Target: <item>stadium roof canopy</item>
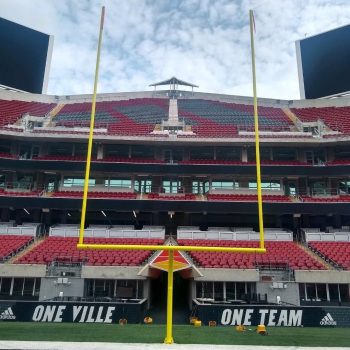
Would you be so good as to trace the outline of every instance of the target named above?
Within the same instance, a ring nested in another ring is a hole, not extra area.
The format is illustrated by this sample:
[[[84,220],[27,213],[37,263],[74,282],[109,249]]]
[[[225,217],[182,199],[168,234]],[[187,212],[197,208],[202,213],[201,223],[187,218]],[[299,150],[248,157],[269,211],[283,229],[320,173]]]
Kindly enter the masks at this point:
[[[191,83],[186,82],[175,77],[171,77],[171,78],[160,82],[149,85],[150,86],[154,86],[154,87],[162,85],[171,85],[175,90],[175,86],[181,85],[185,86],[189,86],[193,88],[198,86]]]

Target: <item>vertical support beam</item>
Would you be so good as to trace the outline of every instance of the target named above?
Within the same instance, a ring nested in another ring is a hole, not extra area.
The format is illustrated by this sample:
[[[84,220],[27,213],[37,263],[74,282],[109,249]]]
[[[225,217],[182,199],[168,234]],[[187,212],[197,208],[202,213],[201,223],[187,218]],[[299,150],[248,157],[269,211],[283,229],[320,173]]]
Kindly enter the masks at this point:
[[[87,156],[84,186],[82,209],[80,226],[79,239],[79,244],[82,244],[83,242],[86,212],[87,200],[90,172],[91,157],[92,149],[93,135],[96,104],[96,100],[98,79],[99,70],[100,54],[101,49],[103,28],[105,11],[105,7],[103,5],[101,12],[100,25],[98,45],[96,63],[95,74],[93,95],[92,102],[92,106],[90,122],[90,129],[89,134]]]
[[[263,218],[262,197],[261,180],[260,157],[259,129],[258,118],[257,94],[256,83],[255,55],[254,40],[254,32],[255,28],[254,15],[252,10],[249,11],[250,19],[250,26],[251,48],[252,69],[253,83],[254,109],[255,138],[256,160],[257,184],[258,208],[259,225],[260,239],[260,248],[264,248],[264,229]]]
[[[173,323],[173,265],[174,251],[169,251],[168,256],[168,281],[167,302],[167,315],[166,332],[166,336],[164,342],[166,344],[171,344],[174,342],[172,333]]]

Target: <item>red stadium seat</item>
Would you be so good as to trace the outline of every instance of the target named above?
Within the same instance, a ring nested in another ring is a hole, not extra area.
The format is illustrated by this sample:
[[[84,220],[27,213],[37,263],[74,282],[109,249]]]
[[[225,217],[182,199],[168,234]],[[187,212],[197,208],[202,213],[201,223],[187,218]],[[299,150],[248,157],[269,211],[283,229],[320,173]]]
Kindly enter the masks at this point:
[[[89,265],[112,266],[118,265],[123,266],[140,266],[145,260],[149,258],[152,253],[151,251],[114,250],[78,250],[76,247],[78,240],[77,238],[49,237],[28,253],[18,259],[15,263],[20,264],[46,264],[56,260],[63,261],[87,263]],[[159,239],[108,238],[86,238],[84,243],[99,244],[127,244],[158,245],[163,243],[163,240]]]

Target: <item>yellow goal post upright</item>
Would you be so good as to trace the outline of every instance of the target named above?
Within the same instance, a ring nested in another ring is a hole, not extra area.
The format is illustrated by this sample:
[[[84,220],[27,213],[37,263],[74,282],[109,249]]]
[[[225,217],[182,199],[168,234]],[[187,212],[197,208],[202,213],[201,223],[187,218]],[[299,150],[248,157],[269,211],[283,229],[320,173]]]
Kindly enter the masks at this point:
[[[94,124],[98,77],[101,46],[105,12],[105,8],[102,6],[100,26],[97,55],[95,72],[94,87],[92,99],[92,106],[90,122],[90,126],[84,185],[81,219],[77,249],[114,250],[161,250],[168,251],[169,255],[168,262],[167,304],[166,333],[164,343],[169,344],[173,344],[173,324],[172,320],[173,308],[173,277],[174,251],[192,251],[215,252],[265,253],[264,240],[262,201],[261,189],[259,139],[256,88],[254,46],[253,21],[253,14],[250,10],[250,28],[251,34],[252,56],[253,83],[254,101],[255,140],[256,154],[257,182],[258,201],[259,223],[260,240],[259,247],[254,248],[250,247],[236,247],[192,246],[176,246],[154,245],[131,245],[84,243],[84,232],[87,204],[87,198],[90,174],[90,170]]]

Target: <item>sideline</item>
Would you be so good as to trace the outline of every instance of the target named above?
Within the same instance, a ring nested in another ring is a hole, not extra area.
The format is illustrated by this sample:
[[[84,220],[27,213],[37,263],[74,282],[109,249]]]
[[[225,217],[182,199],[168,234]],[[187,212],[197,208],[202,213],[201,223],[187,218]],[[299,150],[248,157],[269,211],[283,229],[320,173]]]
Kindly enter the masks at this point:
[[[144,349],[149,350],[163,350],[167,349],[186,350],[196,350],[200,347],[201,350],[212,350],[214,345],[208,344],[172,344],[170,345],[149,343],[151,344],[139,343],[110,343],[96,342],[92,343],[86,342],[69,342],[25,341],[0,341],[0,349],[5,350],[65,350],[75,350],[79,347],[85,350],[136,350]],[[215,345],[216,350],[317,350],[324,349],[319,347],[306,347],[284,346],[267,346],[245,345]],[[350,347],[332,347],[331,350],[343,350],[350,349]]]

